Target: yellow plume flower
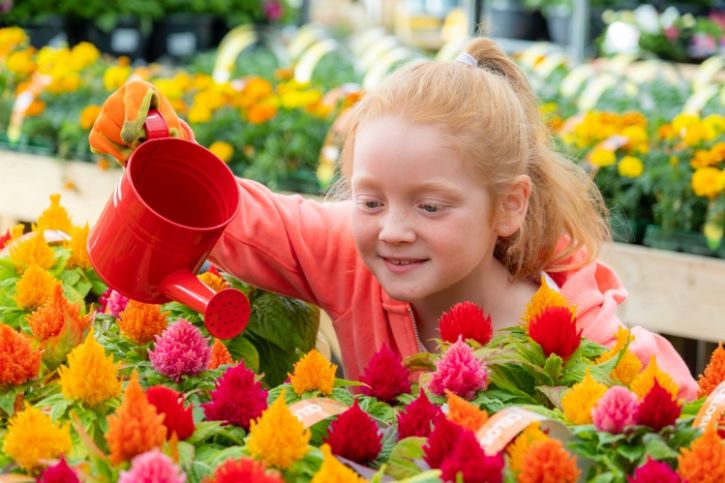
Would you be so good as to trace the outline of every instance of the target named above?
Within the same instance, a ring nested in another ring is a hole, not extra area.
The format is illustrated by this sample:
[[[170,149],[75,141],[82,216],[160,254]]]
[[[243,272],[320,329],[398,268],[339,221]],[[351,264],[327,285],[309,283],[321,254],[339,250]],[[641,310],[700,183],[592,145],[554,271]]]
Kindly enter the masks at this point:
[[[218,292],[230,286],[228,282],[222,277],[212,272],[208,271],[198,275],[198,279],[208,286],[216,292]]]
[[[475,432],[488,420],[488,413],[484,410],[480,409],[473,404],[458,396],[450,390],[445,390],[447,397],[448,412],[446,416],[449,420],[463,427]]]
[[[18,273],[21,273],[34,264],[46,270],[53,266],[55,259],[53,251],[46,241],[42,231],[37,231],[28,238],[11,247],[9,251],[10,257]]]
[[[646,396],[654,385],[655,378],[660,385],[669,392],[676,401],[679,393],[679,388],[676,382],[666,373],[659,368],[656,361],[656,357],[652,356],[646,369],[634,378],[630,385],[630,389],[638,396],[640,400]]]
[[[523,468],[523,462],[532,445],[538,442],[545,441],[548,437],[540,428],[539,422],[534,422],[525,428],[523,432],[517,436],[511,444],[507,447],[506,452],[510,461],[509,465],[511,470],[515,472],[520,472]]]
[[[137,344],[145,344],[149,342],[166,328],[167,322],[167,312],[161,312],[161,306],[154,304],[147,304],[132,300],[131,299],[119,316],[118,322],[121,332]]]
[[[623,384],[629,386],[632,381],[642,370],[642,364],[638,357],[633,353],[627,349],[618,363],[612,372],[612,375]],[[597,359],[597,364],[605,362],[615,357],[630,343],[634,340],[629,330],[621,326],[616,335],[616,342],[614,346]]]
[[[20,467],[29,472],[35,472],[42,467],[42,460],[57,458],[70,451],[72,446],[69,426],[56,426],[50,417],[34,407],[26,403],[25,409],[17,413],[10,419],[7,432],[4,437],[3,452],[12,458]]]
[[[68,356],[68,365],[59,367],[59,381],[63,396],[70,400],[79,400],[90,406],[95,406],[109,399],[121,395],[121,383],[117,376],[118,364],[114,363],[112,357],[106,355],[103,348],[93,337],[93,331],[91,328],[84,342],[73,349]]]
[[[323,454],[323,462],[318,471],[312,478],[311,483],[363,483],[366,481],[351,469],[336,459],[331,450],[329,444],[324,444],[320,447]]]
[[[87,224],[82,227],[72,227],[70,233],[72,239],[65,244],[71,251],[71,255],[67,265],[70,267],[89,268],[91,265],[87,249],[87,242],[89,231],[89,225]]]
[[[55,288],[60,282],[45,269],[33,264],[26,270],[16,284],[15,300],[19,308],[28,309],[33,309],[39,307],[51,297]]]
[[[60,205],[60,201],[61,195],[56,193],[51,195],[50,196],[51,205],[40,215],[34,228],[34,230],[41,231],[45,229],[49,229],[60,230],[70,235],[73,225],[66,209]]]
[[[301,422],[291,412],[285,404],[284,390],[276,401],[264,411],[260,417],[250,423],[249,436],[247,440],[247,446],[251,455],[268,465],[281,469],[289,468],[295,462],[303,457],[308,450],[308,445],[310,438],[310,431],[304,428]]]
[[[573,313],[575,313],[574,309],[568,302],[565,297],[555,290],[549,287],[544,277],[542,277],[540,286],[532,298],[527,304],[523,318],[526,324],[529,322],[545,308],[554,306],[559,307],[566,307],[571,308]]]
[[[591,375],[589,369],[586,369],[585,376],[582,381],[576,384],[566,392],[562,398],[562,406],[566,419],[575,424],[588,424],[592,422],[591,410],[607,390],[607,386],[596,381]]]
[[[332,391],[335,379],[337,365],[330,363],[317,349],[313,349],[295,364],[293,374],[290,375],[290,381],[295,392],[299,395],[307,391],[319,390],[322,394],[329,395]]]

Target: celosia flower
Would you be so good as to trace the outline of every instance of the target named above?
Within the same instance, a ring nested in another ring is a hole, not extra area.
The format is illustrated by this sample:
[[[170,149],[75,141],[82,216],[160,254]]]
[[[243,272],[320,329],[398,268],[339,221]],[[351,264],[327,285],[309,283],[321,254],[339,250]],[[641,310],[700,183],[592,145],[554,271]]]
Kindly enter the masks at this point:
[[[439,407],[431,403],[426,394],[425,391],[421,391],[419,396],[404,408],[404,410],[397,415],[398,425],[398,435],[399,439],[411,436],[416,436],[427,437],[431,431],[431,424],[437,416],[443,414]]]
[[[681,479],[673,469],[671,469],[669,465],[663,462],[655,460],[648,456],[646,462],[635,470],[632,476],[627,477],[627,483],[681,483]]]
[[[518,483],[524,483],[555,482],[560,483],[576,483],[580,473],[576,463],[576,458],[568,453],[559,441],[548,437],[546,440],[535,443],[529,448],[529,452],[524,458],[523,466],[518,476]]]
[[[0,250],[1,250],[5,247],[8,242],[12,240],[12,238],[10,230],[9,229],[2,235],[0,235]]]
[[[423,447],[424,453],[424,459],[431,468],[439,468],[446,456],[452,451],[464,429],[464,428],[451,421],[443,415],[439,415],[434,422],[434,426]]]
[[[50,200],[51,204],[38,218],[34,230],[41,231],[45,229],[53,229],[62,231],[69,235],[73,226],[68,213],[66,209],[60,205],[61,194],[50,194]]]
[[[509,465],[511,470],[518,473],[523,469],[524,461],[531,447],[538,442],[545,441],[549,437],[540,429],[540,425],[537,421],[528,426],[516,437],[512,443],[507,446],[506,452],[509,457]]]
[[[629,386],[633,380],[642,370],[642,364],[638,357],[628,349],[626,349],[613,371],[611,375],[617,380],[626,386]],[[597,365],[605,362],[619,355],[626,345],[631,343],[634,338],[626,328],[620,327],[617,333],[615,345],[596,360]]]
[[[471,348],[460,338],[450,347],[436,363],[436,370],[433,374],[429,386],[433,394],[442,395],[448,390],[466,399],[472,399],[477,392],[486,388],[488,381],[487,371],[484,363],[476,358]]]
[[[680,416],[682,407],[672,396],[666,389],[662,388],[657,380],[654,380],[653,386],[640,404],[636,420],[638,424],[648,426],[656,431],[660,431],[664,427],[674,424],[677,418]]]
[[[135,456],[162,445],[166,439],[166,428],[163,424],[164,416],[157,413],[155,407],[150,404],[139,383],[137,374],[134,370],[127,386],[122,404],[112,415],[108,416],[108,430],[106,434],[112,464],[117,464],[129,460]]]
[[[230,286],[228,282],[222,277],[217,273],[211,271],[207,271],[197,276],[201,281],[205,284],[210,287],[213,291],[218,292]]]
[[[327,395],[331,394],[334,383],[337,366],[331,363],[316,349],[313,349],[294,364],[293,374],[289,375],[291,384],[296,394],[300,395],[307,391],[319,390],[321,394]]]
[[[46,270],[36,265],[31,265],[23,274],[18,281],[16,286],[15,300],[19,308],[26,309],[33,309],[39,307],[48,300],[52,296],[56,286],[60,283],[58,280]]]
[[[592,410],[592,418],[595,425],[599,431],[605,431],[614,434],[619,434],[628,426],[635,424],[639,404],[636,395],[624,387],[618,386],[613,386],[605,393],[597,403]]]
[[[17,385],[22,384],[37,377],[39,372],[40,367],[41,353],[32,347],[30,338],[7,325],[0,323],[0,386],[13,385]]]
[[[677,471],[684,481],[689,482],[717,483],[725,480],[725,446],[718,435],[714,424],[709,424],[702,435],[694,441],[689,449],[682,448],[678,457],[678,467]]]
[[[366,481],[351,469],[340,462],[334,457],[328,444],[324,444],[320,447],[323,454],[323,462],[319,469],[312,478],[311,483],[363,483]]]
[[[115,317],[119,317],[126,308],[130,300],[129,298],[116,291],[112,289],[108,289],[105,300],[105,304],[103,307],[103,312],[113,315]]]
[[[379,431],[377,423],[365,412],[359,407],[356,399],[351,407],[341,414],[330,424],[326,441],[330,446],[333,453],[359,463],[364,464],[375,459],[382,449],[382,435]]]
[[[679,388],[676,382],[668,374],[664,372],[658,367],[655,356],[652,356],[646,369],[633,380],[629,388],[641,399],[650,392],[655,380],[675,398],[678,396]]]
[[[304,427],[297,417],[293,415],[285,403],[284,390],[276,401],[263,412],[261,416],[250,423],[249,435],[247,441],[247,447],[251,455],[269,465],[283,470],[288,468],[306,454],[310,437],[310,431]]]
[[[156,336],[156,342],[154,348],[149,351],[149,358],[154,368],[160,373],[177,382],[181,380],[181,376],[193,376],[205,370],[208,365],[211,350],[208,339],[204,338],[200,330],[186,319],[178,319],[175,323],[166,329],[160,336]]]
[[[233,364],[233,360],[231,354],[223,343],[218,339],[214,337],[214,342],[212,346],[208,365],[208,369],[215,369],[222,365]]]
[[[592,422],[592,409],[607,390],[607,386],[594,380],[587,368],[585,376],[582,381],[576,384],[566,392],[562,398],[562,407],[566,418],[573,424],[588,424]]]
[[[119,315],[118,324],[122,333],[137,344],[145,344],[149,342],[164,330],[167,324],[167,314],[161,311],[160,305],[142,303],[137,301],[131,300]]]
[[[472,339],[483,345],[487,344],[491,339],[493,334],[493,327],[490,316],[487,316],[479,306],[472,302],[463,302],[455,305],[441,316],[439,323],[439,329],[441,334],[441,338],[445,341],[453,343],[461,336],[463,340]]]
[[[566,307],[546,307],[530,320],[528,328],[530,337],[541,346],[546,356],[555,353],[565,360],[569,358],[580,345],[582,330],[577,331],[576,324],[576,320],[572,311]]]
[[[215,388],[210,395],[211,401],[202,405],[207,420],[217,420],[236,425],[248,430],[251,420],[260,416],[267,407],[267,392],[262,387],[260,382],[255,380],[255,374],[240,361],[238,365],[228,368],[215,383]]]
[[[86,337],[85,341],[72,350],[68,356],[68,365],[59,367],[59,382],[64,398],[71,400],[79,400],[90,406],[95,406],[109,399],[121,395],[121,383],[117,376],[118,364],[114,363],[112,357],[106,355],[103,348],[95,339],[91,330]]]
[[[164,454],[156,448],[135,456],[132,460],[130,470],[121,472],[117,483],[185,483],[186,477],[168,456]]]
[[[451,452],[445,457],[440,466],[441,472],[441,478],[445,481],[456,481],[456,475],[460,473],[464,482],[469,483],[498,483],[503,481],[504,458],[501,453],[490,456],[486,454],[471,431],[463,430]]]
[[[217,467],[209,483],[283,483],[282,479],[277,473],[267,469],[263,462],[243,457],[239,459],[231,459],[226,461]]]
[[[411,387],[409,370],[403,366],[401,356],[390,349],[384,344],[373,356],[369,361],[364,373],[360,378],[360,381],[366,384],[362,389],[363,394],[369,395],[385,402],[392,402],[395,398],[401,394],[409,392]]]
[[[42,231],[37,231],[26,239],[18,242],[11,247],[9,251],[10,257],[18,273],[23,272],[32,265],[36,265],[46,270],[51,268],[56,260],[53,251],[46,241]]]
[[[549,286],[544,277],[542,277],[539,288],[531,299],[527,304],[523,318],[525,323],[528,324],[533,318],[541,313],[545,309],[551,307],[571,307],[566,298],[557,291],[549,287]]]
[[[148,400],[156,409],[157,413],[164,415],[163,423],[166,428],[167,438],[171,438],[174,433],[176,433],[178,440],[184,440],[191,436],[195,430],[195,426],[192,413],[193,407],[184,407],[184,396],[170,388],[160,385],[147,388],[146,395]]]
[[[25,409],[17,413],[9,420],[3,443],[3,452],[17,463],[20,467],[29,472],[33,472],[43,465],[42,460],[56,458],[71,451],[71,439],[69,426],[56,426],[49,416],[27,403]]]
[[[57,284],[53,290],[52,296],[38,309],[28,316],[28,324],[34,336],[42,341],[49,339],[58,335],[67,326],[75,326],[83,330],[90,325],[91,315],[80,316],[80,305],[69,302],[63,293],[63,289],[61,284]]]
[[[36,483],[79,483],[80,481],[76,473],[67,463],[64,456],[61,456],[60,461],[54,465],[46,468],[38,479]]]
[[[87,249],[87,242],[89,231],[89,225],[87,224],[82,227],[72,227],[70,232],[71,240],[65,243],[65,246],[70,249],[71,253],[68,263],[68,267],[72,267],[89,268],[91,265]]]
[[[709,362],[704,371],[700,376],[698,380],[698,384],[699,388],[698,397],[708,396],[717,386],[725,380],[725,350],[721,341],[715,350],[712,354]]]
[[[475,433],[488,419],[488,413],[450,391],[446,390],[448,411],[446,417],[451,421]]]

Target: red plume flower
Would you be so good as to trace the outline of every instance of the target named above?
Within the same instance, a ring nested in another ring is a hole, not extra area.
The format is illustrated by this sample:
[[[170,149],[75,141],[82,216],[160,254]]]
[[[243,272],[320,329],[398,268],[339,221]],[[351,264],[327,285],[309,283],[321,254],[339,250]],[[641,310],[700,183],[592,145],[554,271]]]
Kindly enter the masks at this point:
[[[682,407],[672,396],[668,391],[659,384],[659,382],[655,379],[652,387],[640,404],[637,416],[637,423],[643,425],[651,427],[653,430],[658,431],[667,426],[674,424],[677,418],[680,416]]]
[[[355,400],[353,406],[338,416],[338,418],[330,424],[326,441],[330,446],[333,454],[341,456],[358,463],[364,464],[375,459],[382,449],[382,436],[376,423],[371,417],[358,406],[359,401]]]
[[[442,415],[437,417],[434,423],[434,428],[428,437],[426,442],[423,447],[425,460],[431,468],[439,468],[446,456],[451,452],[463,431],[462,427]]]
[[[267,407],[267,391],[262,388],[260,382],[256,381],[254,372],[244,366],[241,361],[236,365],[227,369],[215,384],[215,388],[211,393],[211,401],[202,405],[207,420],[217,420],[236,425],[248,430],[251,420],[258,418]]]
[[[461,473],[463,481],[467,483],[498,483],[503,481],[504,458],[501,453],[491,456],[487,456],[472,431],[463,430],[455,446],[448,456],[444,459],[440,466],[443,481],[456,481],[456,474]]]
[[[195,429],[192,412],[193,406],[185,408],[183,402],[183,395],[170,388],[160,385],[147,388],[146,395],[149,402],[156,407],[157,413],[165,415],[163,422],[167,429],[167,438],[171,437],[175,431],[179,440],[184,440],[191,436]]]
[[[632,476],[627,477],[627,483],[681,483],[681,479],[679,475],[666,463],[654,460],[650,457],[648,457],[646,462],[635,470]]]
[[[439,329],[443,340],[452,343],[456,341],[460,335],[464,339],[473,339],[482,345],[486,344],[491,340],[493,333],[493,326],[490,316],[487,316],[479,306],[471,302],[463,302],[455,305],[441,316],[439,323]]]
[[[283,480],[279,474],[267,469],[264,463],[247,457],[243,457],[239,459],[231,459],[226,461],[217,467],[209,483],[283,483]]]
[[[369,395],[385,402],[391,402],[401,394],[409,392],[411,387],[409,370],[403,366],[401,356],[390,349],[384,344],[373,356],[368,363],[364,373],[359,380],[370,387],[362,387],[363,394]]]
[[[576,326],[576,320],[571,310],[567,307],[551,306],[544,309],[532,318],[529,324],[529,336],[541,346],[547,358],[552,353],[557,354],[565,360],[569,358],[574,351],[578,348],[581,341],[581,329],[577,333]]]
[[[425,391],[421,391],[418,398],[406,406],[402,412],[398,414],[398,430],[399,440],[411,436],[427,437],[431,431],[431,423],[435,421],[436,417],[443,414],[440,408],[430,402],[426,395]]]

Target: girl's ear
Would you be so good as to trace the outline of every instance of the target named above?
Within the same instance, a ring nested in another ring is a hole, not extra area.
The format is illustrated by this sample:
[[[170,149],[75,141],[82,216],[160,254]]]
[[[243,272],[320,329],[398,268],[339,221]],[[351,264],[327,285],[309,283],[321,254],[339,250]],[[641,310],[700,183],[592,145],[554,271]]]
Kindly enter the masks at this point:
[[[532,187],[532,183],[529,175],[520,175],[515,178],[513,182],[500,198],[498,205],[498,212],[495,225],[497,236],[505,238],[513,235],[520,229],[524,222],[528,208],[528,203]]]

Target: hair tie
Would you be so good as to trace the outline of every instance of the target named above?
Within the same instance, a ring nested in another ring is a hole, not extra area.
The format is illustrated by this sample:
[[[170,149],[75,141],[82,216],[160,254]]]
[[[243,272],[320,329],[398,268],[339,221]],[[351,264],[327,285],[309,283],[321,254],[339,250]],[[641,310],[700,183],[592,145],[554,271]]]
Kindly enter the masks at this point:
[[[478,66],[478,61],[472,56],[467,52],[462,52],[457,56],[455,60],[471,66],[476,67]]]

